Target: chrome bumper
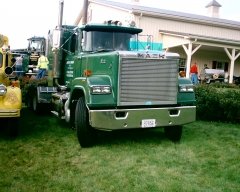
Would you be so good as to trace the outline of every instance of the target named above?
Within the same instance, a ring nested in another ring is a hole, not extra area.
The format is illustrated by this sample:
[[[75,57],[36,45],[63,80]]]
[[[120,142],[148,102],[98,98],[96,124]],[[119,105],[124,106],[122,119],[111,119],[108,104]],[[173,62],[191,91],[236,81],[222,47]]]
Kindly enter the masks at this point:
[[[123,129],[142,128],[141,124],[143,119],[155,119],[156,121],[155,127],[159,127],[179,125],[187,124],[196,120],[196,106],[186,106],[182,107],[162,108],[153,108],[143,109],[145,108],[138,109],[104,110],[89,110],[89,121],[91,126],[98,129],[113,130]]]
[[[20,109],[0,109],[0,118],[3,117],[20,117]]]

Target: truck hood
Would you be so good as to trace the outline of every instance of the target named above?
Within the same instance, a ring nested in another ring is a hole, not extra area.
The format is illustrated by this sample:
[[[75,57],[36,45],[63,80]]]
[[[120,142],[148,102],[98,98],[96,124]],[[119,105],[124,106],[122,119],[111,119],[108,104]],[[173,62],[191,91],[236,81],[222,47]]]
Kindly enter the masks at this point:
[[[179,58],[179,54],[175,53],[168,52],[156,51],[117,51],[121,57],[127,57],[144,58],[154,58],[158,59],[165,58],[174,58],[178,59]]]

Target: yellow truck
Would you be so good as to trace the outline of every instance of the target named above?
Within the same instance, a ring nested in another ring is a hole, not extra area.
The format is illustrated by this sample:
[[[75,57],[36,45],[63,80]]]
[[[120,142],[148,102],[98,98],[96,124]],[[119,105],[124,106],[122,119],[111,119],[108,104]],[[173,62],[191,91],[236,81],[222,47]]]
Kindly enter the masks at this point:
[[[16,76],[15,77],[13,69],[11,65],[11,61],[14,55],[10,52],[9,43],[8,37],[0,34],[0,129],[5,129],[5,127],[8,133],[9,131],[10,136],[14,136],[18,135],[19,121],[20,113],[22,106],[22,93],[20,87],[20,83]]]

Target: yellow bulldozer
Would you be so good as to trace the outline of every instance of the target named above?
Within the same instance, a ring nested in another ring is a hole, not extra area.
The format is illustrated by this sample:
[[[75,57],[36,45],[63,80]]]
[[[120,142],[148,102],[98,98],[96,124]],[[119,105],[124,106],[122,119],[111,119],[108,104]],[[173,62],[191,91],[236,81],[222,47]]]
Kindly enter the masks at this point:
[[[8,37],[0,34],[0,129],[6,129],[10,136],[14,136],[18,135],[19,123],[20,112],[22,107],[22,93],[20,87],[20,83],[15,74],[12,65],[14,63],[12,63],[14,56],[10,51],[10,49]]]

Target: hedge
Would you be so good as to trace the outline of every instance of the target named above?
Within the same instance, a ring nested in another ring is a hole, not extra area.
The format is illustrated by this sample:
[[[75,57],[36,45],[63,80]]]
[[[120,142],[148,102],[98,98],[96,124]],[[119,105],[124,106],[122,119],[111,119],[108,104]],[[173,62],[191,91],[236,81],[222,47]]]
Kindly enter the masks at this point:
[[[196,113],[197,119],[201,120],[212,121],[224,122],[235,123],[240,123],[240,87],[233,84],[199,84],[194,87],[196,98]]]
[[[225,84],[216,83],[212,84],[198,84],[194,87],[196,99],[196,113],[197,119],[201,120],[212,121],[228,122],[235,123],[240,123],[240,87],[234,84]],[[47,78],[40,80],[36,81],[35,78],[23,77],[20,80],[21,87],[23,95],[23,103],[24,101],[26,92],[28,87],[33,84],[47,84]]]

